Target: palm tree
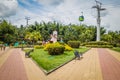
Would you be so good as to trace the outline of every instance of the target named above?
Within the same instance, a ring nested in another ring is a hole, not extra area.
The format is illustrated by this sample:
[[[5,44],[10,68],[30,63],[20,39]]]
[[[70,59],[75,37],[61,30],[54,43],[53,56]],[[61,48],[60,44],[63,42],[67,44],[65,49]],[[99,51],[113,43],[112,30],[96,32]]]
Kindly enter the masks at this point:
[[[25,37],[25,39],[27,39],[31,41],[32,41],[33,45],[34,45],[35,42],[42,39],[42,38],[39,32],[33,31],[32,33],[28,32]]]

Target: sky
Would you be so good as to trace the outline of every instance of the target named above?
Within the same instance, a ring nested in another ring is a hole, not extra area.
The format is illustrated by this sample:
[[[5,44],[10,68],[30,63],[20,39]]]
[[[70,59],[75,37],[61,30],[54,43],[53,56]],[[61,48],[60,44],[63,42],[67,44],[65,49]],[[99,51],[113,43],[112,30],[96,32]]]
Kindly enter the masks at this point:
[[[17,25],[18,27],[21,25],[26,25],[26,19],[24,18],[28,17],[30,19],[28,22],[29,26],[30,24],[34,24],[35,21],[39,22],[46,21],[44,22],[54,21],[67,25],[71,23],[72,24],[80,24],[80,21],[78,20],[79,16],[81,16],[83,11],[83,15],[85,19],[82,23],[81,21],[82,24],[93,25],[97,25],[96,19],[97,17],[97,10],[94,8],[91,7],[96,5],[95,0],[0,0],[0,19],[5,19],[12,23],[13,25]],[[106,10],[102,11],[101,12],[101,26],[103,26],[108,32],[108,30],[117,31],[115,30],[120,31],[120,11],[120,0],[96,0],[102,3],[102,8],[106,8]]]

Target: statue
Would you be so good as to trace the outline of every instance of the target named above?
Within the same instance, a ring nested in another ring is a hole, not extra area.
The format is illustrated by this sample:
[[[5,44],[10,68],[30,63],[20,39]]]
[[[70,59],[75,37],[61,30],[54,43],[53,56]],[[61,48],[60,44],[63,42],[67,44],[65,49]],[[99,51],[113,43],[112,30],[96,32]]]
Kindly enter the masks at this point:
[[[57,42],[57,31],[56,30],[52,32],[54,33],[52,34],[51,35],[51,40],[49,41],[53,41],[53,43]]]

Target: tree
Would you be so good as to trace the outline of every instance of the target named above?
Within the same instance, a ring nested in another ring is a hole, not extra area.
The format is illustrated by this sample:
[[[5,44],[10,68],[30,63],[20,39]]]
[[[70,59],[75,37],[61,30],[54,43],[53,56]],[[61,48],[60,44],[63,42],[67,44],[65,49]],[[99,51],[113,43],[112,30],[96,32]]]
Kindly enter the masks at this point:
[[[101,40],[112,43],[112,36],[109,34],[105,34],[101,36]]]
[[[6,21],[7,20],[3,20],[0,24],[0,40],[6,43],[10,43],[9,44],[16,41],[17,38],[16,33],[17,35],[17,30],[16,26],[14,26]]]
[[[42,38],[39,32],[34,31],[34,32],[31,33],[29,32],[28,31],[25,37],[25,39],[32,41],[33,45],[34,45],[35,42],[42,39]]]

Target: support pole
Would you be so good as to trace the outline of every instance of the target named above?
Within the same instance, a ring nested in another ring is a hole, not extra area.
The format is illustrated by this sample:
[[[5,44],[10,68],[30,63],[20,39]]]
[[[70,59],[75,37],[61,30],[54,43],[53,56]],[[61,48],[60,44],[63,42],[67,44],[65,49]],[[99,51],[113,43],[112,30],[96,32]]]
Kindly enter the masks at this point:
[[[100,19],[101,15],[100,17],[100,11],[107,10],[105,8],[101,8],[102,3],[98,1],[95,0],[96,4],[96,5],[91,8],[96,8],[97,10],[97,30],[96,41],[100,41],[100,30],[101,18]]]

